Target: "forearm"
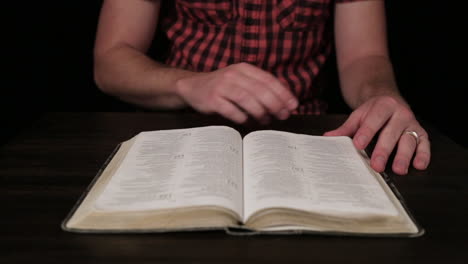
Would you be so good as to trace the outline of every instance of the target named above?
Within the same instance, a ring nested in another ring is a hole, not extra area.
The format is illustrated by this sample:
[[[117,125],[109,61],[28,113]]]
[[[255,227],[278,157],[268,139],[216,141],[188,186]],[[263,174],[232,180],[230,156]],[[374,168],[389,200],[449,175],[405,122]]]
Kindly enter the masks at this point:
[[[430,159],[430,145],[427,134],[418,122],[408,105],[399,93],[388,53],[386,33],[384,1],[360,1],[352,3],[335,4],[335,39],[337,60],[342,92],[345,100],[349,105],[354,110],[344,124],[336,129],[325,134],[329,136],[349,136],[353,138],[354,145],[359,149],[364,149],[369,145],[373,138],[377,139],[371,156],[371,167],[378,172],[384,171],[392,153],[396,153],[393,159],[392,170],[398,174],[407,174],[411,161],[416,169],[426,169]],[[410,136],[408,131],[416,133],[418,137]]]
[[[184,107],[186,103],[176,94],[175,83],[180,79],[192,75],[193,72],[183,70],[169,67],[153,60],[140,51],[126,45],[121,45],[112,48],[101,54],[95,54],[94,71],[96,83],[101,90],[122,100],[148,108],[155,109],[174,109]]]
[[[340,83],[344,99],[351,108],[355,109],[362,104],[371,98],[377,96],[390,96],[398,100],[407,104],[402,97],[397,87],[391,63],[387,56],[366,56],[355,60],[344,66],[339,68]]]

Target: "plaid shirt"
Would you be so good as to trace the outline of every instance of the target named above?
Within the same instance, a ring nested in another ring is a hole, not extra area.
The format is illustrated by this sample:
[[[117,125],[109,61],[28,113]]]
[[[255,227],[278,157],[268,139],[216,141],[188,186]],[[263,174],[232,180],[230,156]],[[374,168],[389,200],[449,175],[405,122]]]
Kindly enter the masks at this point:
[[[240,62],[246,62],[261,68],[273,74],[299,98],[300,103],[298,114],[322,114],[326,109],[326,105],[320,98],[320,89],[313,83],[331,51],[331,41],[332,31],[330,21],[334,1],[339,2],[348,2],[357,0],[175,0],[176,17],[170,21],[166,21],[167,35],[172,45],[171,53],[166,63],[172,66],[200,72],[208,72]]]

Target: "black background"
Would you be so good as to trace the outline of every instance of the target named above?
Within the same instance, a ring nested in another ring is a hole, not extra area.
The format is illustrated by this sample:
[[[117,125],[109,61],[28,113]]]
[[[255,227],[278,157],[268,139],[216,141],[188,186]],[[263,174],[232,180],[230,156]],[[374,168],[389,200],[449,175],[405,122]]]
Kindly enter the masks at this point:
[[[46,111],[133,111],[133,107],[101,93],[94,84],[92,73],[92,50],[101,1],[16,1],[3,8],[2,23],[2,86],[1,90],[2,108],[1,119],[2,129],[0,142],[5,142],[22,129],[27,129],[31,122]],[[462,1],[443,1],[428,0],[424,1],[388,0],[387,7],[388,27],[391,57],[393,61],[400,89],[419,118],[431,124],[458,143],[467,147],[466,131],[467,109],[464,94],[468,87],[466,75],[466,42],[461,41],[466,32],[466,17],[461,6]],[[339,100],[334,100],[332,112],[347,112]]]

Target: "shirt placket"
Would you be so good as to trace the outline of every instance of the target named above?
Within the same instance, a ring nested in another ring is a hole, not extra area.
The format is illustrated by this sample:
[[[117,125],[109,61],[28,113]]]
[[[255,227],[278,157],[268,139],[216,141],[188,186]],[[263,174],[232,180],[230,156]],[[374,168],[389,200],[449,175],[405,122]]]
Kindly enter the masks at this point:
[[[259,35],[261,23],[262,0],[244,0],[240,2],[242,6],[241,10],[243,11],[241,15],[243,28],[242,32],[241,53],[241,57],[242,61],[254,64],[257,62],[259,49]]]

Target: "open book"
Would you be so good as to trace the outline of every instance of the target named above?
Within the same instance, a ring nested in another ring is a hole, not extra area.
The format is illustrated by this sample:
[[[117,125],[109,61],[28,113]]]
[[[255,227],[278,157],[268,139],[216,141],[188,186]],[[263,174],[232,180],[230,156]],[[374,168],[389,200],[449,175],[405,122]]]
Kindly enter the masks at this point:
[[[225,125],[193,128],[144,132],[121,144],[103,168],[62,225],[64,230],[79,232],[155,232],[220,229],[258,233],[293,233],[316,232],[335,234],[406,236],[417,236],[423,233],[404,206],[398,192],[392,190],[381,175],[372,170],[365,152],[356,150],[349,137],[323,137],[268,130],[252,132],[243,137],[235,130]]]

